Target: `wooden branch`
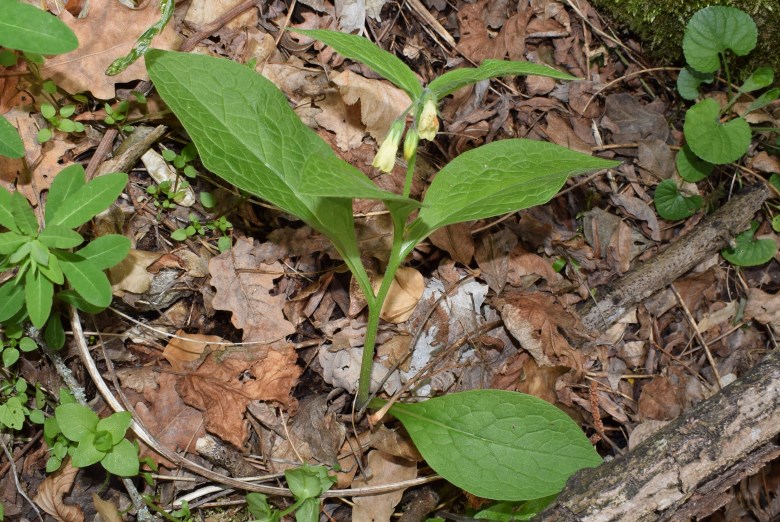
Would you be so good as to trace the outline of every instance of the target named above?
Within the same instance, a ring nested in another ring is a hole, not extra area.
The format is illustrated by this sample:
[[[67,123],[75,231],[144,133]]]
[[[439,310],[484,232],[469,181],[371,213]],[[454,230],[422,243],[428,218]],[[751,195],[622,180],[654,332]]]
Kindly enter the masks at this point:
[[[775,349],[746,375],[676,419],[627,454],[595,468],[580,471],[571,479],[558,499],[534,520],[562,522],[600,522],[624,520],[641,521],[678,520],[682,508],[686,514],[707,515],[699,512],[700,505],[688,505],[689,499],[700,500],[697,495],[709,498],[726,490],[743,476],[744,461],[765,462],[778,455],[777,447],[771,442],[780,432],[780,350]],[[731,475],[731,480],[720,480]],[[720,508],[715,502],[711,507]]]
[[[676,240],[672,245],[643,264],[632,270],[615,283],[608,285],[597,298],[598,304],[588,304],[580,313],[584,325],[591,330],[605,330],[624,315],[628,310],[682,276],[706,258],[722,249],[739,233],[748,228],[750,221],[770,194],[766,186],[762,184],[746,188],[696,226],[691,232]]]

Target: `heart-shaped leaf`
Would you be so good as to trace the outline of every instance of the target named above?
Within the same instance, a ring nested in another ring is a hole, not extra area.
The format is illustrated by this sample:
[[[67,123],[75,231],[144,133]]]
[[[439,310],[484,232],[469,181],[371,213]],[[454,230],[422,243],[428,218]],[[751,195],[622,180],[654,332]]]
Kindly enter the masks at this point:
[[[565,413],[544,400],[526,394],[497,390],[475,390],[450,394],[414,404],[394,404],[388,411],[401,421],[428,465],[451,483],[479,497],[501,500],[530,500],[548,496],[559,492],[570,476],[580,469],[600,465],[601,459],[581,430]]]
[[[734,265],[739,266],[757,266],[766,263],[772,259],[777,252],[777,244],[771,239],[756,239],[754,235],[758,227],[757,223],[753,222],[750,229],[736,236],[734,246],[721,251],[723,258]]]
[[[696,104],[686,112],[684,127],[684,134],[688,145],[695,154],[706,161],[715,164],[726,164],[739,160],[748,150],[751,139],[751,130],[749,124],[742,118],[735,118],[723,124],[719,122],[720,112],[720,106],[715,100],[707,99]]]
[[[712,83],[714,76],[712,73],[702,73],[697,71],[690,67],[686,67],[681,70],[676,83],[678,91],[683,98],[689,100],[695,100],[699,95],[699,88],[702,83]]]
[[[757,37],[757,28],[751,17],[746,13],[736,8],[724,6],[712,6],[700,10],[694,14],[687,25],[683,40],[683,50],[687,63],[696,70],[702,72],[716,72],[720,67],[720,55],[730,50],[739,56],[747,55],[756,45]]]
[[[544,65],[521,61],[489,60],[483,61],[478,68],[461,68],[449,71],[431,81],[427,88],[433,93],[435,100],[439,100],[462,87],[487,79],[504,76],[530,75],[543,76],[565,80],[576,80],[576,77]]]
[[[55,409],[55,416],[58,425],[63,434],[70,440],[78,442],[88,433],[94,433],[96,426],[99,421],[99,417],[87,407],[76,403],[62,404]]]
[[[676,155],[675,161],[678,173],[685,181],[694,183],[706,178],[712,171],[714,167],[712,164],[696,156],[687,145],[684,145]]]
[[[420,96],[423,90],[419,80],[412,70],[396,56],[380,48],[366,38],[336,31],[322,30],[307,30],[294,28],[289,31],[302,34],[323,42],[331,47],[344,57],[363,63],[380,75],[407,93],[413,101]]]
[[[426,194],[418,217],[412,225],[407,236],[413,242],[419,241],[438,228],[455,223],[491,217],[545,203],[556,194],[568,177],[590,171],[614,167],[620,163],[583,154],[551,143],[522,139],[509,139],[491,143],[464,153],[454,159],[437,174]]]
[[[56,17],[32,5],[22,2],[4,0],[0,2],[0,46],[32,53],[45,54],[60,54],[70,52],[78,47],[78,41],[76,36],[68,26]]]
[[[102,466],[111,474],[122,477],[130,477],[139,474],[139,460],[138,453],[134,445],[128,439],[123,439],[108,452],[100,461]]]
[[[16,128],[6,119],[0,115],[0,156],[4,156],[12,158],[19,158],[24,156],[25,151],[24,144],[19,135]]]
[[[702,207],[703,203],[702,197],[697,195],[689,196],[685,196],[678,188],[676,183],[672,180],[667,179],[661,182],[656,188],[654,199],[657,211],[662,218],[671,221],[676,221],[689,217]]]

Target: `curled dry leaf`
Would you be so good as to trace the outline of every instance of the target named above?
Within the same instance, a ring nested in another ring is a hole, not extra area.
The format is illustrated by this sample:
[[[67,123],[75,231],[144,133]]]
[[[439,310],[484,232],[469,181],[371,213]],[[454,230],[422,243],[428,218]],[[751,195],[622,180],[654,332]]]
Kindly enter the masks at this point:
[[[378,450],[373,450],[368,455],[369,480],[365,480],[361,478],[353,480],[353,487],[374,486],[414,479],[417,475],[417,466],[415,462],[392,456]],[[405,490],[398,490],[387,494],[358,497],[354,498],[354,505],[352,514],[353,520],[377,521],[390,520],[394,511],[395,506],[399,503]]]
[[[210,345],[210,343],[218,343],[222,341],[222,338],[218,336],[197,334],[189,334],[182,330],[178,330],[175,334],[179,337],[172,338],[164,350],[162,355],[171,365],[175,371],[182,372],[188,367],[188,363],[191,363],[201,358],[209,347],[211,351],[225,349],[220,345]]]
[[[458,223],[438,229],[429,236],[429,240],[437,247],[445,251],[456,261],[466,266],[470,265],[475,252],[475,244],[470,232],[469,226],[465,223]]]
[[[63,497],[68,494],[75,480],[77,474],[79,470],[71,465],[68,459],[60,470],[46,477],[40,485],[33,499],[36,504],[47,513],[53,517],[59,522],[83,522],[85,518],[82,510],[79,506],[66,504],[63,500]]]
[[[423,294],[425,287],[425,282],[421,273],[414,268],[406,267],[398,269],[380,313],[380,317],[386,321],[396,323],[401,323],[405,321],[410,317]]]
[[[97,494],[93,493],[92,496],[93,503],[97,512],[100,516],[103,522],[123,522],[122,516],[117,506],[112,502],[101,499]]]

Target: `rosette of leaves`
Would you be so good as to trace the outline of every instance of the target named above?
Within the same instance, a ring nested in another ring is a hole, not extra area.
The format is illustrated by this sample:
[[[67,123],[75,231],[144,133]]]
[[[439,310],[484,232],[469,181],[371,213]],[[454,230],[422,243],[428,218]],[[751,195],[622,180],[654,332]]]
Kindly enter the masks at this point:
[[[88,313],[96,313],[109,305],[112,298],[111,284],[103,271],[124,259],[131,248],[129,239],[120,235],[101,236],[85,244],[85,239],[76,229],[110,206],[121,193],[127,182],[127,175],[123,173],[106,174],[86,183],[84,168],[77,164],[63,169],[55,178],[50,188],[46,201],[43,226],[39,223],[35,212],[25,197],[19,192],[11,193],[0,187],[0,225],[8,230],[0,233],[0,271],[15,270],[15,277],[0,285],[0,323],[22,324],[28,318],[35,328],[44,328],[44,338],[51,347],[58,348],[64,344],[64,332],[59,314],[52,314],[53,303],[57,300],[69,303]]]

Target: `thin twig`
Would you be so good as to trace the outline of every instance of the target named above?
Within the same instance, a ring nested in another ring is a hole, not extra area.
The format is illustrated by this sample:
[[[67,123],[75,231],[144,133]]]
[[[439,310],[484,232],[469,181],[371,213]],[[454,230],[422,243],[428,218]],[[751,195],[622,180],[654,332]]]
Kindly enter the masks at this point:
[[[722,388],[720,375],[717,366],[707,343],[704,339],[695,320],[681,296],[678,292],[673,282],[670,287],[672,291],[675,295],[698,341],[704,349],[708,361],[712,368],[716,380],[716,384],[718,389]]]
[[[2,446],[3,451],[9,460],[11,471],[17,491],[31,506],[38,516],[41,522],[45,521],[44,520],[41,513],[35,504],[28,496],[22,487],[18,477],[16,466],[12,455],[6,445],[4,435],[0,435],[0,446]]]

